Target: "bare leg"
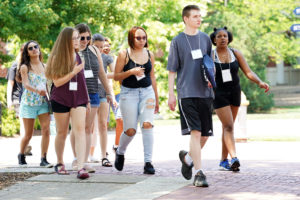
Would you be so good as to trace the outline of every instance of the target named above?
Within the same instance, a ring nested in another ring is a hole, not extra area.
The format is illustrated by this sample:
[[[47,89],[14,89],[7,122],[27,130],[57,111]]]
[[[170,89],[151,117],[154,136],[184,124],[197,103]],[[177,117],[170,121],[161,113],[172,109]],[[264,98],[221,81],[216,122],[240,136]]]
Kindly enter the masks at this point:
[[[55,120],[57,132],[55,140],[55,148],[57,156],[57,163],[62,164],[64,164],[63,160],[63,156],[64,150],[65,142],[67,135],[69,127],[69,122],[70,114],[69,112],[67,113],[54,113]]]
[[[25,130],[25,134],[21,141],[20,148],[20,153],[23,154],[24,154],[26,146],[28,145],[30,140],[31,140],[33,133],[34,129],[34,125],[35,119],[33,119],[23,118],[24,128]]]
[[[234,122],[232,108],[229,106],[227,106],[222,108],[216,109],[216,112],[222,124],[223,133],[222,134],[222,156],[221,160],[223,160],[227,158],[227,152],[229,153],[231,157],[236,157],[236,151],[234,137]],[[235,118],[238,110],[238,107],[235,107],[234,110]]]
[[[84,162],[87,162],[91,147],[91,142],[93,126],[94,121],[97,111],[98,108],[91,108],[91,111],[89,112],[87,112],[86,117],[85,129],[86,135],[86,143],[85,158]]]
[[[109,106],[109,104],[105,102],[101,102],[100,106],[98,110],[99,129],[100,141],[101,154],[102,158],[106,158],[107,144],[107,121]]]
[[[79,106],[81,107],[73,108],[71,109],[70,113],[72,125],[72,131],[75,137],[75,150],[77,157],[78,169],[82,169],[84,165],[85,156],[86,152],[86,146],[85,127],[86,109],[87,108]]]
[[[191,132],[190,141],[190,149],[189,153],[192,158],[194,165],[194,167],[196,170],[201,169],[201,143],[200,145],[201,137],[201,132],[196,130],[192,130]]]
[[[38,116],[41,126],[42,137],[41,144],[41,157],[45,157],[47,153],[49,145],[50,139],[50,117],[49,113],[46,113]]]

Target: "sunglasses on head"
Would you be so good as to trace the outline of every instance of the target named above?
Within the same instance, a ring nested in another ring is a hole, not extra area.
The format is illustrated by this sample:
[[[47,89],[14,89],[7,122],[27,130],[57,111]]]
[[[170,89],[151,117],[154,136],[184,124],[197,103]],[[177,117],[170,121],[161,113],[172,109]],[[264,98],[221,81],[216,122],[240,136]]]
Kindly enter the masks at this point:
[[[146,36],[140,37],[142,36],[138,36],[136,37],[135,37],[138,41],[145,40],[148,38]]]
[[[88,37],[81,36],[80,40],[83,41],[86,39],[88,41],[92,38],[90,36],[86,36]]]
[[[35,45],[31,47],[28,47],[28,50],[32,51],[34,49],[38,49],[39,46],[37,45]]]

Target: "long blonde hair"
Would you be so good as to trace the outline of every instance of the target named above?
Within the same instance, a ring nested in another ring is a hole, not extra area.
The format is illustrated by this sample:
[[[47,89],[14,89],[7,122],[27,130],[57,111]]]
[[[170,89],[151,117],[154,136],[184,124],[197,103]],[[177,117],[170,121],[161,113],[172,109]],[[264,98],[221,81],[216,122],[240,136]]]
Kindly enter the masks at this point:
[[[78,30],[71,27],[65,27],[59,34],[48,59],[47,65],[45,73],[47,79],[51,79],[51,80],[63,77],[64,76],[72,71],[75,64],[74,51],[73,43],[72,40],[73,32]]]

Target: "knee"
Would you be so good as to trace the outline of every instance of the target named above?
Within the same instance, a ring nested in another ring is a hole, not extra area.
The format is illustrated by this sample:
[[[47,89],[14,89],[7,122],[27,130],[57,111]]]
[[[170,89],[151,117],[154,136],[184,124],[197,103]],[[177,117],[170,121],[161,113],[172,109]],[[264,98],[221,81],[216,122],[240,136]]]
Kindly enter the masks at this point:
[[[228,132],[231,133],[233,132],[233,124],[229,124],[224,126],[224,131],[228,133]]]
[[[150,129],[154,126],[149,122],[143,122],[143,126],[141,126],[145,129]]]
[[[201,137],[201,132],[199,131],[191,131],[191,136],[200,141]]]
[[[146,108],[149,109],[154,109],[155,107],[155,100],[153,98],[149,98],[148,100],[147,98],[146,104]]]
[[[132,128],[131,128],[126,131],[125,132],[126,135],[132,137],[130,136],[134,136],[136,134],[136,130]]]

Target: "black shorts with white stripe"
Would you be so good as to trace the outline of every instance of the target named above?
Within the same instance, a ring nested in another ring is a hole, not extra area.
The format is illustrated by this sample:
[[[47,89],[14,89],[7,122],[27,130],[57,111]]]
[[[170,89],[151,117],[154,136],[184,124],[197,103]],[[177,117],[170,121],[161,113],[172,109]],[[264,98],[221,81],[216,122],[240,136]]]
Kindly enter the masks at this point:
[[[213,134],[212,113],[213,108],[212,104],[213,100],[212,98],[184,98],[178,100],[179,102],[180,117],[181,125],[182,135],[189,135],[192,130],[195,130],[200,131],[202,136],[212,136]]]

